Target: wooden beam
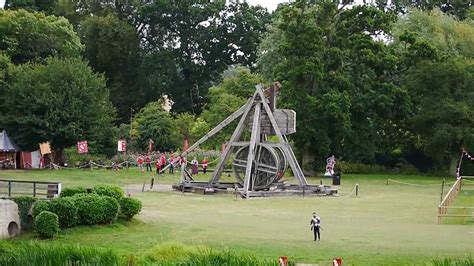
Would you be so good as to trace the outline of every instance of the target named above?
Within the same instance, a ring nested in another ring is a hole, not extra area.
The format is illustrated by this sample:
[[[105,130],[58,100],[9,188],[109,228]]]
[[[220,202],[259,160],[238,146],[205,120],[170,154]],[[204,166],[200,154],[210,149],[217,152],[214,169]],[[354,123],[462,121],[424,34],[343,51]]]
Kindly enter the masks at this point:
[[[250,184],[255,177],[256,171],[252,171],[252,167],[255,162],[255,152],[257,144],[260,138],[260,119],[261,103],[256,103],[254,109],[254,115],[252,129],[250,142],[248,155],[247,159],[247,163],[244,181],[244,194],[247,199],[249,196],[249,189],[253,190],[253,185],[250,189]],[[265,101],[262,93],[260,101]]]

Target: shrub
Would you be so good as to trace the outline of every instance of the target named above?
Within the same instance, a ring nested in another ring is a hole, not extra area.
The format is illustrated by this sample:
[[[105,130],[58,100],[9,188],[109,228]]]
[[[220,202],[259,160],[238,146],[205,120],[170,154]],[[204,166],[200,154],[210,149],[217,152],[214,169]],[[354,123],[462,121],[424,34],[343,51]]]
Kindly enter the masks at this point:
[[[118,202],[115,198],[108,196],[104,196],[101,198],[102,212],[102,219],[101,223],[112,223],[116,220],[120,210],[120,206]]]
[[[67,198],[57,198],[52,200],[50,206],[50,210],[58,216],[61,228],[71,227],[75,225],[77,222],[77,208],[75,204],[73,199],[69,197],[65,197]]]
[[[17,197],[12,199],[17,203],[19,210],[19,214],[21,222],[21,226],[22,230],[27,230],[31,228],[32,226],[32,219],[30,219],[29,213],[32,206],[35,203],[36,199],[32,197],[24,196],[20,196],[22,197]]]
[[[142,207],[142,202],[137,199],[125,197],[121,199],[120,204],[122,216],[123,215],[127,220],[131,220],[131,218],[140,212]]]
[[[60,231],[59,224],[58,216],[55,214],[49,211],[43,211],[37,215],[34,220],[34,227],[35,229],[41,237],[46,238],[51,238],[53,237]]]
[[[77,212],[78,220],[79,224],[86,225],[92,225],[100,223],[103,219],[103,201],[102,197],[96,194],[76,194],[73,198],[74,203],[77,208]]]
[[[71,197],[77,194],[87,193],[87,192],[86,188],[82,187],[72,187],[70,188],[64,188],[61,192],[60,196],[63,197]]]
[[[32,213],[33,219],[40,213],[43,211],[50,211],[50,207],[51,207],[50,201],[46,200],[39,200],[34,203],[32,207]]]
[[[121,187],[120,186],[108,185],[98,185],[94,187],[94,192],[99,195],[104,196],[109,196],[114,198],[118,201],[119,200],[123,197],[124,193]]]

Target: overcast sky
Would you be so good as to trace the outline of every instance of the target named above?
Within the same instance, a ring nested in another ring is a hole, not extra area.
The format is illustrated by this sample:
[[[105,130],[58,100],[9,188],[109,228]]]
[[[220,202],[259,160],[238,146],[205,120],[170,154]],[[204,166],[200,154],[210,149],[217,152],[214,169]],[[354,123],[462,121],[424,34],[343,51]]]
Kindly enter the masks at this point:
[[[251,4],[258,5],[260,5],[270,10],[268,11],[273,11],[277,6],[280,3],[284,2],[288,2],[288,0],[248,0],[247,2]],[[0,7],[3,7],[5,2],[5,0],[0,0]]]

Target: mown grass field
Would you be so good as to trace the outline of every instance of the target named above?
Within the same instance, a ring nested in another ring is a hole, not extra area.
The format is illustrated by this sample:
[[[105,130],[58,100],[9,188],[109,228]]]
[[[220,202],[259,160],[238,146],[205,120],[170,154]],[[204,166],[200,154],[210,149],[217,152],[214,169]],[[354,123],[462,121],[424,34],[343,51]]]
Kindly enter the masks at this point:
[[[76,243],[111,248],[126,256],[132,255],[137,257],[150,252],[157,246],[171,242],[189,245],[201,245],[255,254],[260,257],[278,260],[278,256],[287,255],[292,261],[331,266],[332,257],[342,257],[345,265],[429,265],[432,258],[462,258],[474,255],[474,225],[449,224],[437,225],[437,207],[439,203],[441,178],[437,177],[391,175],[343,175],[338,197],[312,197],[237,199],[233,196],[208,196],[154,191],[140,192],[143,182],[149,180],[150,174],[139,173],[135,168],[116,172],[101,170],[77,170],[10,172],[0,172],[0,179],[11,179],[53,181],[61,181],[64,187],[78,185],[89,187],[102,183],[121,185],[144,203],[142,213],[130,223],[118,223],[109,226],[81,227],[64,231],[53,241],[59,243]],[[313,243],[309,225],[310,215],[316,210],[322,219],[322,241]],[[162,185],[180,181],[178,175],[166,175],[155,180]],[[359,197],[347,197],[355,185],[359,183]],[[36,238],[34,234],[30,233],[12,241],[23,241]],[[391,182],[387,186],[387,178],[417,185],[408,185]],[[467,196],[464,204],[474,205],[473,197]],[[309,178],[310,183],[319,183],[320,178]],[[206,180],[209,178],[200,175],[199,179]],[[329,183],[330,179],[323,179],[323,183]],[[447,182],[452,182],[451,178],[446,178]]]

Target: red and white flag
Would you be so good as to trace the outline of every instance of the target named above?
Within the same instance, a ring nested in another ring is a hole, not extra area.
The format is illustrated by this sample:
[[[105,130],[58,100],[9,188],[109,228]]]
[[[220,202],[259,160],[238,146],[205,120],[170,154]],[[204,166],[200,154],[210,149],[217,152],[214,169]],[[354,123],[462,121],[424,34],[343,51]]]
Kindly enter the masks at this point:
[[[126,147],[127,143],[126,140],[122,140],[124,139],[120,140],[119,139],[117,147],[117,151],[122,152],[126,152]]]
[[[81,154],[89,153],[88,152],[88,142],[86,141],[79,141],[77,144],[78,153]]]
[[[153,151],[153,147],[154,141],[150,139],[149,138],[148,148],[148,152],[151,153]]]

